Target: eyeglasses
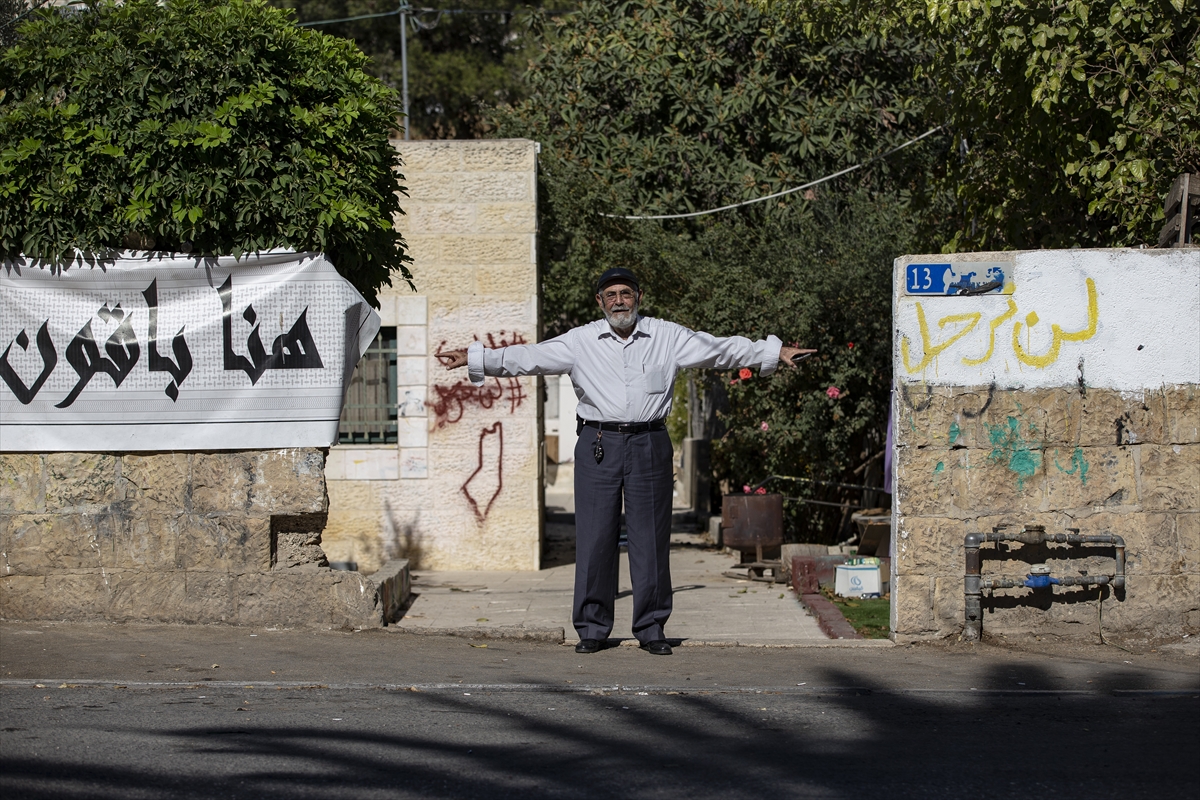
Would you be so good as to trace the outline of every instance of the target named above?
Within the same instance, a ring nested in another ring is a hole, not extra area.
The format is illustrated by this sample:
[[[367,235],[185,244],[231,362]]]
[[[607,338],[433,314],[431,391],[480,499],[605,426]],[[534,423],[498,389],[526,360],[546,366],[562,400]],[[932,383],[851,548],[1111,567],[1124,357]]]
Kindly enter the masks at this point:
[[[601,296],[603,301],[607,305],[611,304],[618,300],[626,300],[631,301],[635,299],[637,293],[631,289],[626,288],[619,290],[612,290],[603,292]]]

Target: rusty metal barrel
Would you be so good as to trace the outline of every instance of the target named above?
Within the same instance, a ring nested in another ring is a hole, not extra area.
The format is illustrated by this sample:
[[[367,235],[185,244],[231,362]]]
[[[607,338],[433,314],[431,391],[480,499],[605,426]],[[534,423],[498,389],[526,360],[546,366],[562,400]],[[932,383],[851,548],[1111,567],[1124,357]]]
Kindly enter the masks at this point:
[[[740,495],[724,495],[722,505],[723,544],[728,547],[749,551],[782,545],[783,539],[783,496],[779,494],[744,494]]]

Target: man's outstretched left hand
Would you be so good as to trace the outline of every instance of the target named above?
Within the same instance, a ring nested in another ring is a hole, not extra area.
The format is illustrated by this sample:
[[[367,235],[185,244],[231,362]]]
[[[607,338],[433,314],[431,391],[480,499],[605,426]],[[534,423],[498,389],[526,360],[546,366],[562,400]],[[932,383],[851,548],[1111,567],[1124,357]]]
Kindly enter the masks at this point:
[[[780,351],[780,362],[791,367],[796,367],[799,361],[817,352],[817,349],[808,349],[783,346]]]

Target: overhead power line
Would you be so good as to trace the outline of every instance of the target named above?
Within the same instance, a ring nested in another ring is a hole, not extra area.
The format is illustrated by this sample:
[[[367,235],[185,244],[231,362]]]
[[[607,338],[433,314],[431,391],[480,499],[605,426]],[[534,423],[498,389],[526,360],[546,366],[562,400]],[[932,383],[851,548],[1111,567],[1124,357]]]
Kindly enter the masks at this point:
[[[405,13],[415,16],[417,15],[434,13],[441,14],[466,14],[491,15],[533,13],[540,11],[547,14],[554,15],[566,14],[575,12],[568,10],[513,9],[453,9],[422,7],[401,6],[396,9],[390,11],[343,18],[319,20],[297,23],[301,27],[310,27],[357,21],[361,20],[394,16]]]
[[[734,209],[780,197],[810,188],[862,168],[874,162],[887,157],[924,139],[941,130],[944,126],[938,126],[886,152],[855,165],[799,186],[761,197],[716,208],[693,212],[661,215],[632,215],[600,214],[605,217],[632,220],[660,220],[690,218],[697,217]]]

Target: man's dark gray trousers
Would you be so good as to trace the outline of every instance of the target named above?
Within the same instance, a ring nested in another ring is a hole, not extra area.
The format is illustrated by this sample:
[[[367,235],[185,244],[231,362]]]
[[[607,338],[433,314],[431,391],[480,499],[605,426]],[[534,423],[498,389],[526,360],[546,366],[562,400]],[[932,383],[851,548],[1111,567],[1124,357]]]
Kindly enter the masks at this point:
[[[600,440],[605,455],[598,464],[593,452],[600,430],[586,425],[581,431],[575,450],[576,576],[572,620],[580,639],[606,639],[612,631],[619,574],[618,542],[623,498],[624,502],[633,603],[632,631],[640,643],[665,639],[664,628],[673,608],[669,559],[672,500],[674,480],[672,447],[668,433],[663,430],[626,434],[604,430]]]

